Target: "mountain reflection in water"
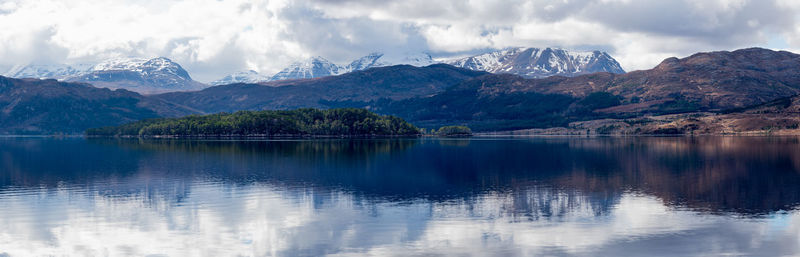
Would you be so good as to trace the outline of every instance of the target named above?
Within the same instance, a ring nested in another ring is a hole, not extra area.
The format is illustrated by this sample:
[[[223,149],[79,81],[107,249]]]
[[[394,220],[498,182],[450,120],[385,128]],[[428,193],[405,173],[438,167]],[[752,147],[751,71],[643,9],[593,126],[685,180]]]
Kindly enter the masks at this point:
[[[247,256],[324,255],[634,255],[800,255],[800,139],[791,137],[569,138],[517,139],[441,139],[285,140],[269,141],[65,139],[1,138],[0,145],[0,252],[11,256],[72,254],[81,255],[243,255]]]

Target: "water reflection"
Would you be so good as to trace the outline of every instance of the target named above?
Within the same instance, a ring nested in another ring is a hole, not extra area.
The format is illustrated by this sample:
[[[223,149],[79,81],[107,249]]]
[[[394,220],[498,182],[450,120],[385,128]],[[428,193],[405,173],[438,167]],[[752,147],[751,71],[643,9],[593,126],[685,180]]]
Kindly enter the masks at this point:
[[[793,138],[726,137],[693,138],[557,138],[442,140],[290,140],[284,141],[37,139],[0,138],[0,252],[13,256],[74,254],[79,255],[168,255],[172,256],[403,255],[683,255],[691,254],[784,255],[800,254],[800,215],[796,209],[800,201],[800,141]]]

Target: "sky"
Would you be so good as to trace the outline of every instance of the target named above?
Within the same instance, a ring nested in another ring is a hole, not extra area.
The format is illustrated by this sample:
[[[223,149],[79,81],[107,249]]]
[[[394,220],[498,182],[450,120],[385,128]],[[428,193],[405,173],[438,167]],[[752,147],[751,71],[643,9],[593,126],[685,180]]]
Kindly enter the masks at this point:
[[[231,0],[0,0],[0,73],[16,65],[34,64],[89,63],[117,57],[167,57],[181,64],[197,81],[208,82],[237,71],[254,70],[267,75],[273,74],[293,62],[319,55],[340,64],[375,51],[398,54],[426,52],[437,58],[462,56],[510,47],[556,47],[574,50],[599,50],[609,52],[627,71],[651,68],[669,56],[684,57],[696,52],[758,47],[800,52],[800,0],[509,0],[488,1],[466,0],[348,0],[289,1]]]

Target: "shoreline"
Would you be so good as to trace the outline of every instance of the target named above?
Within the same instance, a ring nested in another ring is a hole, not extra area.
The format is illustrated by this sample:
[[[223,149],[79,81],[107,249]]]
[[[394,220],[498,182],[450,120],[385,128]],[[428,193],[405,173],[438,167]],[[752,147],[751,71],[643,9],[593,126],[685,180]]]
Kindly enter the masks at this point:
[[[267,140],[308,139],[312,140],[319,139],[468,139],[472,138],[479,139],[504,138],[545,138],[550,137],[554,138],[558,137],[563,138],[596,138],[600,137],[619,138],[642,137],[741,137],[800,137],[800,133],[796,134],[772,133],[737,133],[715,134],[547,134],[543,133],[537,134],[527,134],[497,133],[493,132],[491,133],[476,133],[468,137],[449,137],[425,135],[409,136],[338,136],[327,135],[307,136],[289,136],[285,135],[277,136],[97,136],[75,135],[62,135],[58,136],[44,135],[0,135],[0,139],[5,138],[46,138],[75,139],[79,138],[86,139],[153,139],[157,140],[162,139],[216,139]]]

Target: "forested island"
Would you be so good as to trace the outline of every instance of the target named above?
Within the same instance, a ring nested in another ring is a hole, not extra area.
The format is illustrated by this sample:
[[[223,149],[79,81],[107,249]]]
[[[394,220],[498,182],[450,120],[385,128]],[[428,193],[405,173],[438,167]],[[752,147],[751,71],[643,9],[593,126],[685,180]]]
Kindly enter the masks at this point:
[[[310,108],[293,110],[245,111],[207,115],[192,115],[179,118],[163,118],[143,120],[122,125],[88,129],[86,136],[109,136],[132,137],[144,136],[163,137],[229,136],[261,136],[265,137],[286,136],[415,136],[420,134],[420,129],[398,117],[378,115],[364,109],[346,108],[322,110]]]
[[[438,136],[443,137],[469,137],[473,135],[471,130],[469,127],[463,126],[443,126],[437,130],[435,134]]]

